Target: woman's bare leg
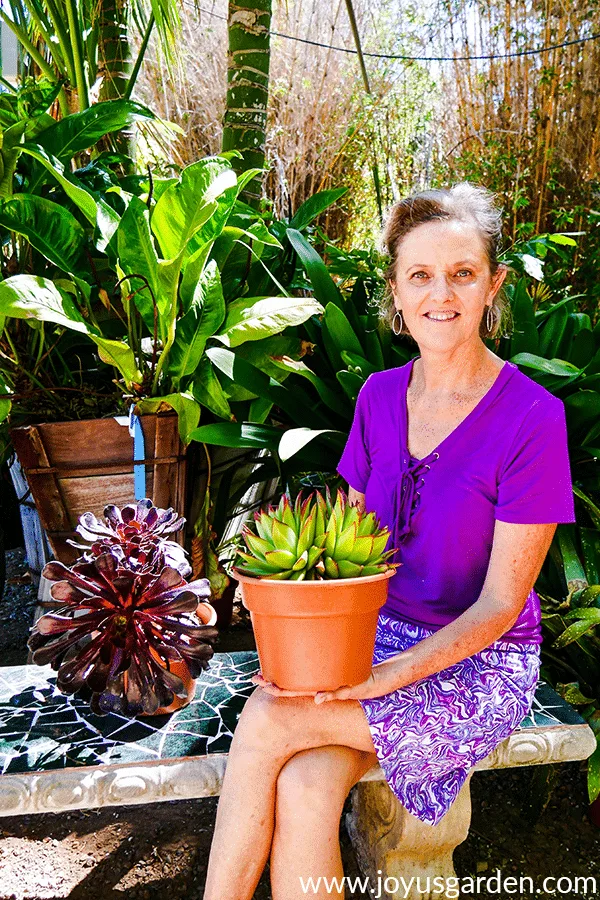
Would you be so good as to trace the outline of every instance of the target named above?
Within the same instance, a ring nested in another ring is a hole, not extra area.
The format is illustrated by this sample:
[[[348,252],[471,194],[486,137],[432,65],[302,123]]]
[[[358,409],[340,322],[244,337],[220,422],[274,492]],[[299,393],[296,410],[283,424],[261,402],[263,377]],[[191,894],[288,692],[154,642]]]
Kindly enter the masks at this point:
[[[274,697],[257,687],[246,703],[235,730],[230,750],[218,808],[208,867],[204,900],[251,900],[269,855],[274,831],[276,786],[279,773],[287,761],[298,752],[314,747],[342,745],[369,753],[375,753],[367,720],[359,701],[351,700],[315,704],[311,697]]]
[[[272,900],[303,900],[308,896],[315,898],[344,897],[343,872],[339,839],[339,825],[344,802],[351,788],[377,761],[375,754],[338,745],[310,749],[297,753],[283,766],[277,779],[275,825],[270,862]],[[331,879],[336,879],[340,889],[327,889],[323,879],[331,886]],[[312,887],[307,891],[302,889],[301,878],[305,885],[312,877]]]

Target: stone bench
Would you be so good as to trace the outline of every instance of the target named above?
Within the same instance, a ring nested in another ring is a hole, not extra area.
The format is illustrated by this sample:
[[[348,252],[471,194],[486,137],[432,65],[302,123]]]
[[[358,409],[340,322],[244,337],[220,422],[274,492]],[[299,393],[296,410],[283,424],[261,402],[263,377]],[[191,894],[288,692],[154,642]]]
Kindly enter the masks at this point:
[[[210,667],[198,680],[195,698],[191,705],[173,714],[132,720],[113,714],[102,717],[92,713],[86,703],[60,694],[55,687],[55,674],[49,667],[23,666],[0,668],[0,816],[7,816],[207,797],[220,794],[231,737],[244,703],[255,688],[249,678],[259,669],[256,651],[215,654]],[[453,805],[437,827],[422,823],[403,808],[385,782],[381,769],[377,765],[352,790],[346,823],[361,869],[377,883],[377,877],[453,876],[453,849],[467,837],[470,821],[470,776]],[[545,683],[540,681],[531,712],[516,731],[473,770],[544,764],[586,759],[596,747],[594,735],[586,722]]]

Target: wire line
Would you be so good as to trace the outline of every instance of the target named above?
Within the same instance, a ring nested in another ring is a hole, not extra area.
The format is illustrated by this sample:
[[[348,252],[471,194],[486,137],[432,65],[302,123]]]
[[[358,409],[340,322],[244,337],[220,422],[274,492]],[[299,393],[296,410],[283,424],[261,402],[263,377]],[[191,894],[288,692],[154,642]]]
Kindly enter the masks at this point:
[[[600,39],[600,32],[584,38],[576,39],[540,48],[516,51],[500,54],[493,54],[466,56],[431,56],[425,57],[396,54],[386,54],[374,52],[363,51],[363,56],[372,58],[392,60],[429,62],[493,60],[519,57],[547,53],[553,50]],[[269,35],[313,46],[353,55],[358,55],[358,50],[328,44],[270,30]],[[200,7],[196,7],[193,3],[185,2],[188,7],[224,21],[228,21],[228,17]]]

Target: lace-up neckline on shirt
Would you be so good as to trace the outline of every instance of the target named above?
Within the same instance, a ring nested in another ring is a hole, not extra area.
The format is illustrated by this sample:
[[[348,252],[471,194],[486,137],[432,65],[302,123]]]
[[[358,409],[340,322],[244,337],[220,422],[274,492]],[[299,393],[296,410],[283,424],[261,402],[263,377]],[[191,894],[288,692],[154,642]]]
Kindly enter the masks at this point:
[[[420,459],[412,456],[408,450],[408,424],[407,391],[410,381],[415,359],[408,366],[407,375],[403,388],[402,404],[400,412],[400,440],[401,472],[397,487],[394,522],[394,530],[392,547],[398,548],[411,532],[411,523],[414,512],[420,504],[420,489],[425,483],[425,475],[444,451],[447,443],[451,441],[488,406],[498,393],[508,378],[517,367],[508,361],[504,363],[491,387],[461,422],[426,456]]]

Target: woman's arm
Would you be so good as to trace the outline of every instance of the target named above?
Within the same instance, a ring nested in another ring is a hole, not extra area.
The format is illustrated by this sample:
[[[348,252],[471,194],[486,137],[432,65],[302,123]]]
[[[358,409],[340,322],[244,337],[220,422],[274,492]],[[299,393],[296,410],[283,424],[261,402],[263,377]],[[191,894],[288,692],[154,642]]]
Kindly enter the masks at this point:
[[[316,695],[316,702],[334,699],[365,699],[382,695],[442,670],[482,650],[499,638],[515,623],[539,574],[556,529],[556,524],[516,524],[496,521],[491,557],[485,581],[479,599],[455,620],[408,649],[374,666],[370,678],[362,684]]]

